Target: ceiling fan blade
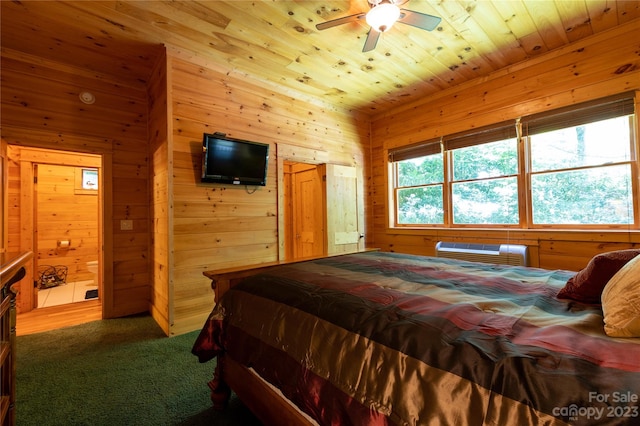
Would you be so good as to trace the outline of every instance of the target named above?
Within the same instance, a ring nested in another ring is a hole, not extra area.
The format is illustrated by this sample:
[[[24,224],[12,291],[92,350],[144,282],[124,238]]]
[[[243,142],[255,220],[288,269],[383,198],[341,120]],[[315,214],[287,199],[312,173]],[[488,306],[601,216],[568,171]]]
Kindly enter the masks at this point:
[[[431,31],[437,27],[442,18],[418,12],[409,10],[401,9],[401,15],[397,22],[399,22],[429,31]]]
[[[368,34],[364,44],[362,52],[367,52],[373,50],[376,46],[381,33],[371,28]]]
[[[351,15],[320,23],[316,25],[317,30],[322,30],[334,27],[340,25],[356,21],[365,17],[367,15],[364,13],[358,13],[360,14]]]

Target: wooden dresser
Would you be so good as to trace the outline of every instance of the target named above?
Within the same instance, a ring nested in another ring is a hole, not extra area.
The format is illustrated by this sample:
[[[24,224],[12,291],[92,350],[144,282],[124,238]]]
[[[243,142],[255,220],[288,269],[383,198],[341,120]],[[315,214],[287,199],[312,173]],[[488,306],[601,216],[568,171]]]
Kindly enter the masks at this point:
[[[12,285],[21,280],[25,274],[25,264],[33,257],[31,252],[24,253],[0,253],[0,292],[1,296],[0,307],[0,411],[0,425],[15,425],[15,374],[16,370],[15,357],[16,322],[15,298],[16,294],[12,289]]]

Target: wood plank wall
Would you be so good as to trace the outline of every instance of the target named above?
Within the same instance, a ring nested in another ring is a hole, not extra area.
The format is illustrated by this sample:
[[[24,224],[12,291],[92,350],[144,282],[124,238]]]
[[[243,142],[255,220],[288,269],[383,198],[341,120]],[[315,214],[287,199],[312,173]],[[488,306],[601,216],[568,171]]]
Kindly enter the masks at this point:
[[[152,294],[150,306],[150,310],[153,317],[167,335],[169,334],[169,325],[172,320],[170,316],[171,311],[170,270],[172,251],[172,236],[170,232],[170,208],[172,197],[171,191],[172,173],[170,166],[172,162],[172,153],[169,136],[170,114],[168,99],[170,88],[168,78],[167,57],[163,52],[154,69],[148,86],[149,102],[149,156],[151,164],[151,210],[153,243],[152,248]]]
[[[618,28],[595,35],[565,48],[559,49],[499,71],[485,78],[475,80],[441,92],[431,97],[372,116],[372,179],[370,187],[372,216],[368,222],[368,234],[374,237],[367,242],[384,250],[430,255],[434,255],[436,241],[501,242],[521,243],[531,245],[534,265],[549,268],[560,268],[575,270],[582,268],[594,254],[616,249],[640,246],[640,236],[637,231],[574,232],[557,230],[463,230],[441,229],[419,230],[396,230],[389,227],[389,207],[386,156],[389,148],[407,145],[537,112],[548,110],[610,95],[640,89],[640,46],[637,35],[640,21],[635,20]],[[640,110],[636,94],[636,113]]]
[[[151,285],[149,193],[148,176],[147,91],[145,82],[128,84],[108,76],[89,72],[3,48],[2,53],[2,81],[1,94],[2,137],[10,145],[97,154],[103,155],[105,178],[105,238],[104,269],[106,291],[104,313],[108,318],[148,311]],[[18,250],[20,246],[20,194],[16,194],[16,182],[10,182],[8,250]],[[80,102],[79,94],[83,89],[95,94],[96,102],[90,106]],[[119,230],[122,219],[133,220],[133,231]]]
[[[368,155],[369,127],[368,117],[357,117],[348,112],[316,106],[272,91],[255,83],[229,77],[218,69],[219,65],[212,66],[194,59],[186,60],[177,54],[169,54],[170,106],[172,113],[171,127],[173,167],[172,202],[170,209],[173,215],[172,236],[172,290],[173,310],[171,334],[180,334],[200,327],[213,306],[210,283],[201,273],[206,270],[267,262],[278,260],[278,194],[276,169],[278,145],[293,147],[285,151],[293,152],[296,148],[323,152],[334,162],[365,166]],[[266,187],[248,188],[229,185],[200,183],[202,134],[220,132],[232,137],[270,144],[269,166]]]
[[[236,78],[231,80],[218,67],[177,58],[162,59],[147,84],[133,86],[104,75],[98,75],[10,50],[2,50],[2,136],[13,148],[33,147],[104,155],[110,162],[105,167],[105,276],[106,316],[115,317],[150,310],[167,334],[177,334],[199,328],[211,309],[213,295],[208,280],[202,276],[203,270],[276,260],[278,251],[277,226],[277,143],[289,158],[296,160],[295,151],[316,152],[340,164],[357,164],[367,169],[369,118],[355,116],[346,111],[308,104]],[[243,188],[199,183],[202,132],[224,131],[230,136],[271,143],[271,155],[267,186],[250,195]],[[19,182],[13,180],[10,185],[8,220],[8,251],[20,248],[20,203]],[[92,105],[81,104],[77,96],[82,89],[95,93],[98,101]],[[134,230],[120,230],[120,220],[132,220]]]

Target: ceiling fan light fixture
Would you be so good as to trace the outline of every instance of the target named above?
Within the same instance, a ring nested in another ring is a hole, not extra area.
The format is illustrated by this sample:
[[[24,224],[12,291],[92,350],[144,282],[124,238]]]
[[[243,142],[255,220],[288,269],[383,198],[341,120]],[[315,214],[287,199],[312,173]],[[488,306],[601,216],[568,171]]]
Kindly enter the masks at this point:
[[[400,17],[400,9],[394,4],[388,1],[384,1],[372,8],[366,15],[366,22],[374,29],[379,32],[384,32],[389,30],[392,26]]]

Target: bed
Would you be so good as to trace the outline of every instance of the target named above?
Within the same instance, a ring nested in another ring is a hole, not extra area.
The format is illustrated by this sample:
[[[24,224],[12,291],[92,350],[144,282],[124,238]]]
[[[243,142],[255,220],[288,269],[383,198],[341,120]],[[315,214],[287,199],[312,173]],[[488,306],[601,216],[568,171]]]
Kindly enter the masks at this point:
[[[231,389],[265,424],[400,425],[437,424],[479,425],[637,424],[640,420],[640,339],[608,336],[604,331],[602,305],[557,297],[577,272],[478,263],[439,258],[373,251],[230,272],[207,272],[216,290],[217,303],[191,349],[201,363],[216,359],[214,378],[209,382],[215,407],[223,407]]]

